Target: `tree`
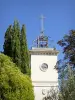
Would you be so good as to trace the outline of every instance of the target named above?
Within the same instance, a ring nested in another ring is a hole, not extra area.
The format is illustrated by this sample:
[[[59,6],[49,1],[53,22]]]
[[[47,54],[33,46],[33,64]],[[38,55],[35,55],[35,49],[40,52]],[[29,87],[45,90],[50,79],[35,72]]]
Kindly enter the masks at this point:
[[[21,59],[20,46],[20,27],[18,21],[14,21],[13,29],[12,40],[12,54],[13,62],[17,64],[16,65],[20,68],[21,66]]]
[[[15,20],[12,28],[12,25],[9,26],[5,34],[4,50],[4,54],[5,54],[11,57],[14,63],[16,63],[16,64],[20,69],[22,72],[27,74],[30,75],[30,71],[29,62],[30,64],[29,57],[29,53],[27,45],[26,32],[25,27],[26,26],[22,25],[22,29],[20,31],[20,26],[17,20]]]
[[[75,67],[75,30],[70,30],[68,35],[67,33],[63,38],[64,39],[59,40],[58,43],[62,48],[63,46],[64,59],[68,61],[66,62],[68,62],[74,65]]]
[[[7,29],[5,33],[5,38],[4,36],[5,39],[3,47],[4,49],[4,54],[9,56],[12,57],[12,25],[10,25]]]
[[[66,70],[66,72],[62,78],[61,81],[60,87],[60,91],[59,100],[75,100],[75,79],[74,74],[72,70],[70,65],[68,65],[66,69],[65,68],[64,73]],[[66,75],[67,73],[67,77],[65,77]]]
[[[75,66],[75,30],[70,30],[68,35],[67,33],[63,38],[64,39],[59,40],[58,43],[63,49],[64,59],[63,60],[59,60],[57,63],[56,69],[57,68],[58,69],[60,78],[60,85],[59,83],[60,87],[60,91],[59,94],[60,92],[59,99],[60,100],[74,100],[75,98],[75,94],[74,96],[75,92],[75,76],[74,78],[75,74],[74,75],[75,68],[74,70]]]
[[[29,54],[27,44],[26,34],[25,25],[22,25],[21,33],[20,37],[21,49],[21,69],[23,73],[28,73],[28,75],[30,70],[29,67]]]
[[[14,23],[13,28],[11,24],[6,31],[5,36],[5,40],[3,48],[4,46],[4,54],[8,55],[8,56],[12,57],[14,63],[16,63],[16,64],[20,69],[21,64],[21,60],[20,47],[20,27],[18,21],[15,20]]]
[[[48,89],[46,96],[42,99],[45,100],[58,100],[58,87],[51,87],[49,91]]]
[[[7,55],[6,57],[5,55],[0,53],[0,100],[34,100],[33,88],[32,85],[30,78],[26,75],[25,75],[22,73],[21,72],[15,64],[15,63],[12,62],[11,57],[10,59]]]

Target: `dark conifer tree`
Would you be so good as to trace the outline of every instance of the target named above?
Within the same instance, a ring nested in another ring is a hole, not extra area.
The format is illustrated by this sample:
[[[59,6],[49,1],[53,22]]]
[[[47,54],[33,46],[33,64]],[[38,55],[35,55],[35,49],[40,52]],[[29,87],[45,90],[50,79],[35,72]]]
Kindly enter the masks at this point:
[[[5,39],[3,47],[4,49],[4,54],[9,56],[12,57],[12,25],[10,25],[7,29],[5,33],[5,38],[4,36]]]
[[[26,34],[25,25],[22,25],[21,34],[20,38],[21,48],[21,69],[23,73],[25,73],[29,74],[29,54],[27,44]]]
[[[23,73],[30,74],[29,59],[29,54],[27,45],[26,32],[25,27],[26,26],[22,25],[22,28],[20,32],[20,27],[18,21],[15,20],[13,26],[13,27],[10,25],[7,30],[5,34],[4,50],[4,54],[5,54],[11,57],[14,63],[16,63],[16,64],[20,69]]]
[[[20,46],[20,27],[18,21],[14,21],[13,29],[12,42],[12,52],[13,56],[12,59],[13,57],[13,62],[16,63],[17,66],[20,67],[21,67],[21,59]]]

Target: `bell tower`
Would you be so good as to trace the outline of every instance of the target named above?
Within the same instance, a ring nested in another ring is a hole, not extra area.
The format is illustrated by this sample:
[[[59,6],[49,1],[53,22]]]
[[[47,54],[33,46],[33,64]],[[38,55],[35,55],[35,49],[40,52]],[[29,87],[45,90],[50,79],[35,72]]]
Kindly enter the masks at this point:
[[[34,45],[30,51],[31,59],[31,75],[32,83],[34,88],[35,100],[43,100],[43,99],[47,94],[48,90],[52,87],[57,87],[58,85],[58,74],[56,70],[55,71],[54,67],[56,64],[57,60],[57,56],[59,52],[59,51],[56,50],[56,49],[49,47],[48,42],[49,38],[48,37],[44,35],[44,26],[43,28],[44,22],[43,24],[44,20],[45,17],[41,16],[41,32],[40,34],[34,42]]]

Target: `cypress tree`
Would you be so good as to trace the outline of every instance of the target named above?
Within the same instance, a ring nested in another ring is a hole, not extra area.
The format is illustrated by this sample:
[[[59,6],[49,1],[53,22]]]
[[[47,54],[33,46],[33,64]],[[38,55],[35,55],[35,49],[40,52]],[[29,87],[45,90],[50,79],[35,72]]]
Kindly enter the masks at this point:
[[[29,54],[27,44],[26,34],[25,25],[22,25],[21,33],[20,37],[21,49],[21,71],[24,73],[30,74],[29,63]]]
[[[9,56],[12,57],[12,25],[10,25],[7,29],[5,33],[5,38],[4,36],[5,39],[3,47],[4,49],[4,54]]]
[[[29,59],[29,54],[27,44],[26,34],[25,25],[22,25],[22,28],[20,32],[20,27],[18,22],[19,21],[15,20],[13,26],[13,28],[11,24],[6,31],[5,35],[4,50],[4,54],[5,54],[11,57],[14,63],[16,63],[16,64],[20,69],[22,72],[27,74],[30,75]]]
[[[20,27],[18,21],[14,21],[13,29],[12,42],[12,53],[13,57],[11,58],[13,58],[13,62],[17,64],[16,65],[20,68],[21,64],[21,60],[20,47]]]

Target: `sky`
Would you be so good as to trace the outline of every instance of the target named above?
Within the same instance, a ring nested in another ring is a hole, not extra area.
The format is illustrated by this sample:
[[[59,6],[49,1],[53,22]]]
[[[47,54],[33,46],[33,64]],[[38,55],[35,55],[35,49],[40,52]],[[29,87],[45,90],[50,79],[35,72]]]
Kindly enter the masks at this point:
[[[75,29],[75,0],[0,0],[0,51],[3,51],[4,35],[6,30],[10,24],[13,24],[14,20],[18,20],[20,24],[21,27],[23,23],[24,25],[25,23],[26,28],[26,32],[28,44],[28,46],[29,50],[32,46],[32,43],[37,37],[38,36],[40,35],[41,23],[40,18],[41,14],[44,15],[45,19],[44,20],[44,30],[45,30],[44,34],[50,37],[51,37],[51,39],[55,42],[51,43],[48,43],[53,45],[56,46],[57,50],[61,51],[60,52],[59,55],[59,59],[63,57],[62,50],[62,49],[58,44],[57,46],[57,41],[63,38],[63,36],[69,32],[69,30],[74,29]]]

